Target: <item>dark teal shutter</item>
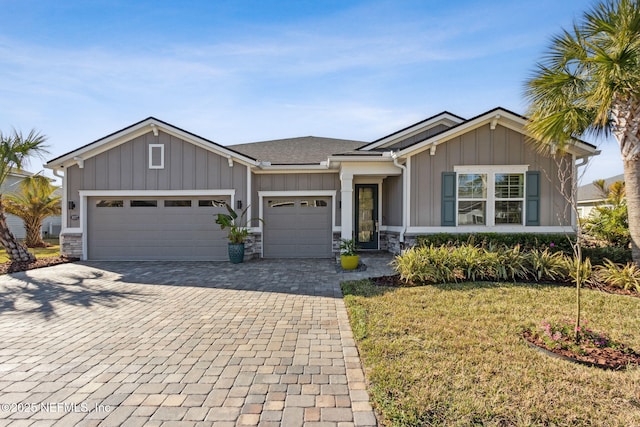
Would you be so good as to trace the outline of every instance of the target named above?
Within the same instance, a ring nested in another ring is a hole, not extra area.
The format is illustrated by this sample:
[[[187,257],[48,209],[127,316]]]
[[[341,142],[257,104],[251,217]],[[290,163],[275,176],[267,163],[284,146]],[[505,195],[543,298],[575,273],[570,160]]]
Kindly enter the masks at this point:
[[[442,190],[441,213],[441,226],[456,226],[456,172],[442,172]]]
[[[530,171],[526,173],[526,217],[525,226],[540,226],[540,171]]]

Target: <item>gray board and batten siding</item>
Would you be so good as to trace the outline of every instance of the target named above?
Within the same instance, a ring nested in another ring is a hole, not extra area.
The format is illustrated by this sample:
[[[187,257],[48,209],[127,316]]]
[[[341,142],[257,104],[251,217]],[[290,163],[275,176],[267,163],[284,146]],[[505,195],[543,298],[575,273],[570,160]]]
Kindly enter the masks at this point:
[[[331,172],[313,173],[287,173],[265,174],[254,174],[252,183],[253,193],[252,206],[259,206],[259,191],[273,191],[282,192],[283,197],[287,191],[292,191],[303,192],[308,191],[311,195],[315,191],[336,191],[335,215],[336,225],[340,227],[340,217],[341,185],[339,175],[337,171],[329,171]],[[257,216],[257,209],[252,211],[253,216]]]
[[[131,191],[162,190],[235,190],[235,200],[247,201],[247,167],[235,161],[230,168],[227,158],[160,131],[157,137],[150,133],[145,134],[85,160],[83,169],[76,165],[70,167],[66,170],[68,186],[67,200],[78,203],[80,190],[127,190]],[[149,144],[164,144],[164,167],[160,169],[149,169]],[[80,212],[76,210],[68,210],[67,227],[79,227],[81,222],[70,218]]]
[[[411,189],[410,226],[441,226],[442,172],[454,172],[454,167],[460,165],[529,165],[528,171],[548,171],[540,173],[540,197],[539,226],[563,226],[570,225],[570,212],[567,200],[551,180],[557,180],[557,166],[553,158],[537,153],[534,147],[525,142],[525,136],[517,132],[501,126],[492,131],[489,125],[485,125],[437,146],[435,155],[431,155],[428,149],[412,156],[410,181]]]

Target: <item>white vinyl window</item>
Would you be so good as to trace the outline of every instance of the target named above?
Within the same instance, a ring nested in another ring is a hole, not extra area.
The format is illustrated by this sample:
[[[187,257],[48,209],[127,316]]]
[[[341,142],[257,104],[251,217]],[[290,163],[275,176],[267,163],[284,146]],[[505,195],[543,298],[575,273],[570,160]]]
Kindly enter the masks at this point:
[[[523,224],[524,188],[524,173],[513,173],[509,174],[495,173],[495,212],[494,216],[495,220],[495,224]]]
[[[487,174],[461,173],[458,176],[458,225],[469,225],[486,224],[487,186]]]
[[[164,169],[164,144],[149,144],[149,169]]]
[[[457,225],[462,226],[484,225],[489,226],[512,225],[524,225],[525,189],[525,174],[528,169],[528,165],[506,166],[458,166],[453,168],[457,174]]]

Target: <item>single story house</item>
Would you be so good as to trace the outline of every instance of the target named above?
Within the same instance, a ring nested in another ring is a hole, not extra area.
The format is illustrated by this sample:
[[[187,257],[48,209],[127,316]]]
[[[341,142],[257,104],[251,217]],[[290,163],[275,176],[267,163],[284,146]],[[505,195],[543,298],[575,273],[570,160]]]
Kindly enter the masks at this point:
[[[14,169],[9,172],[9,174],[0,187],[0,194],[12,193],[19,190],[19,183],[25,178],[34,175],[32,172]],[[47,217],[43,222],[42,227],[42,234],[44,238],[55,237],[59,236],[61,228],[61,215]],[[12,234],[18,239],[26,239],[26,231],[23,220],[16,216],[5,212],[8,227]]]
[[[595,207],[599,205],[603,205],[607,199],[602,193],[599,188],[592,183],[590,183],[577,187],[577,207],[579,218],[588,218]],[[624,181],[624,173],[604,179],[604,185],[607,189],[614,183],[618,181]]]
[[[422,234],[444,232],[573,232],[577,219],[569,214],[568,202],[558,188],[555,160],[538,153],[529,143],[524,127],[527,118],[502,108],[495,108],[468,120],[445,111],[371,142],[307,137],[224,146],[152,117],[134,124],[49,161],[46,165],[62,178],[64,193],[61,241],[63,254],[94,260],[227,260],[225,232],[219,229],[212,216],[227,202],[239,211],[248,207],[248,216],[264,218],[264,222],[253,221],[247,255],[270,258],[331,257],[337,252],[340,238],[354,238],[363,250],[386,250],[396,252]],[[579,165],[598,153],[594,146],[577,140],[568,155],[571,165]]]

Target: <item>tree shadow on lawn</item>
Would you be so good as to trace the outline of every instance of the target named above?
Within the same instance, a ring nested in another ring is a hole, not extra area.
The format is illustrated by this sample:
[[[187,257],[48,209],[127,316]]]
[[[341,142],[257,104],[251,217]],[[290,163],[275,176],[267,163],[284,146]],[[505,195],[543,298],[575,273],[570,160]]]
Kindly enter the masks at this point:
[[[17,273],[13,275],[0,285],[0,315],[8,313],[39,314],[46,320],[51,319],[63,305],[78,306],[89,308],[95,305],[101,305],[109,307],[115,307],[119,301],[126,298],[139,300],[144,294],[136,292],[120,291],[95,284],[89,282],[102,279],[104,274],[95,270],[82,275],[70,273],[64,274],[64,280],[55,280],[39,277],[34,277],[28,272]]]

